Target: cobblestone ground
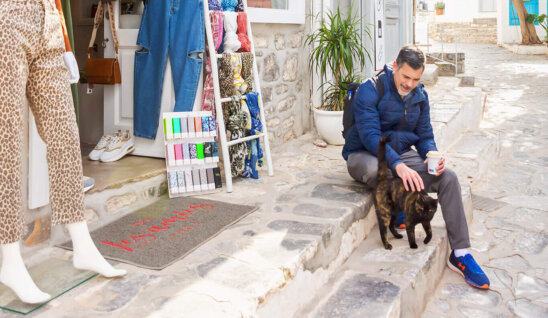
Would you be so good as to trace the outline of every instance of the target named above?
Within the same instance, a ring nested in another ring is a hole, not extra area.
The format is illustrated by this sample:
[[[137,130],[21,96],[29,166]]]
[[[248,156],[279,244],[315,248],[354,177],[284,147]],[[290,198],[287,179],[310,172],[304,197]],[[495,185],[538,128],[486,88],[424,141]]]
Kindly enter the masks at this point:
[[[548,56],[516,55],[496,46],[484,45],[459,45],[459,49],[466,53],[466,72],[475,76],[476,82],[487,94],[484,117],[480,128],[501,134],[501,153],[499,159],[493,163],[480,183],[473,185],[474,218],[470,228],[473,254],[491,280],[491,291],[481,291],[468,286],[459,275],[446,268],[444,275],[422,317],[548,317],[548,253],[546,247],[548,243],[548,137],[547,115],[548,95]]]

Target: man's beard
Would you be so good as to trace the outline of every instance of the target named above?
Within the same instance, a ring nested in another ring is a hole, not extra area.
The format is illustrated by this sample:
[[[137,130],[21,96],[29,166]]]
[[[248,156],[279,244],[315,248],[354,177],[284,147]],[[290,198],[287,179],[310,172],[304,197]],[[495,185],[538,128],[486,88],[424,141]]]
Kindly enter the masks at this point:
[[[407,96],[412,90],[405,91],[398,89],[398,92],[400,96]]]

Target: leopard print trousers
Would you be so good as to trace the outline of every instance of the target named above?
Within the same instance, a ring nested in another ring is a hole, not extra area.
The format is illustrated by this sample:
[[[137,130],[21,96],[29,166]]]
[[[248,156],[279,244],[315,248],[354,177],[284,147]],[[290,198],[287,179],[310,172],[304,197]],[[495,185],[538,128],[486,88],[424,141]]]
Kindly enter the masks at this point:
[[[76,223],[84,220],[84,198],[82,180],[82,166],[78,131],[69,82],[69,76],[63,60],[65,48],[59,13],[56,9],[54,0],[0,0],[0,204],[0,244],[14,243],[22,239],[25,233],[23,217],[21,184],[23,152],[23,129],[24,125],[23,110],[26,96],[36,122],[38,132],[47,147],[47,162],[49,171],[50,191],[52,214],[52,225]]]

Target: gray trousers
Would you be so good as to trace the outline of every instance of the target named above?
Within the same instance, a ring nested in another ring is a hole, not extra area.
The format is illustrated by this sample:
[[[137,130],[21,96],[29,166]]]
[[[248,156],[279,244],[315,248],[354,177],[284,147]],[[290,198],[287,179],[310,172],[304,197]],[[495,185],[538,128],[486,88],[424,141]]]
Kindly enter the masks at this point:
[[[453,249],[470,248],[470,243],[468,229],[462,201],[460,184],[456,175],[452,170],[448,169],[440,176],[430,175],[427,171],[427,166],[424,161],[416,151],[412,150],[401,155],[403,162],[410,168],[416,171],[422,179],[427,192],[437,192],[447,230],[450,244]],[[365,151],[350,154],[347,161],[347,168],[350,175],[357,181],[361,182],[373,189],[377,186],[377,176],[378,164],[377,157]]]

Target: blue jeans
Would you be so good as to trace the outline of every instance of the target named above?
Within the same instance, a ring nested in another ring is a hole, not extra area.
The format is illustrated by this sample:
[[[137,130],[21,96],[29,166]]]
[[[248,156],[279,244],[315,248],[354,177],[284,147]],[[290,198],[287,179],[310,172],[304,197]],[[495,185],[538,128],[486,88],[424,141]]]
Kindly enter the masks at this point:
[[[134,77],[134,135],[140,137],[151,139],[155,139],[159,123],[162,90],[167,59],[169,52],[175,93],[175,101],[174,111],[191,111],[193,107],[199,82],[202,66],[202,55],[204,51],[204,33],[203,0],[154,0],[145,2],[145,7],[136,44],[143,48],[135,52]]]

